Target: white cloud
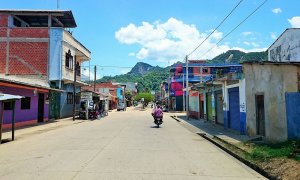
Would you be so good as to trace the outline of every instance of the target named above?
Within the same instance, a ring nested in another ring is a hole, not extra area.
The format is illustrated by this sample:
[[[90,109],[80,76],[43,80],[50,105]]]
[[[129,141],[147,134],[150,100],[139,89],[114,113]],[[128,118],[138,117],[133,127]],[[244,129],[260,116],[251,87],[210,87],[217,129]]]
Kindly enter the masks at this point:
[[[123,68],[120,70],[121,74],[125,74],[129,72],[131,69],[132,68]]]
[[[270,35],[273,40],[276,40],[277,38],[277,36],[275,32],[270,32]]]
[[[247,36],[254,34],[251,32],[243,32],[242,35]]]
[[[248,46],[252,44],[251,43],[246,41],[243,42],[243,43]]]
[[[273,10],[272,8],[272,12],[275,14],[278,14],[282,12],[281,8],[275,8]]]
[[[135,54],[136,53],[132,52],[127,55],[129,56],[135,56]]]
[[[245,41],[243,43],[248,46],[252,46],[256,48],[260,46],[258,43]]]
[[[258,43],[252,42],[251,45],[256,48],[260,46]]]
[[[290,18],[292,19],[288,19],[289,22],[293,28],[300,28],[300,16],[296,16],[294,17]]]
[[[190,53],[197,46],[203,41],[212,30],[200,32],[194,24],[186,24],[183,22],[174,18],[170,18],[165,22],[155,21],[154,23],[144,22],[139,26],[131,24],[125,27],[121,27],[115,34],[115,38],[121,43],[127,44],[129,45],[136,44],[140,46],[140,50],[135,53],[130,53],[131,55],[135,54],[136,58],[141,60],[145,59],[158,61],[161,62],[168,62],[172,63],[174,62],[183,60],[186,54]],[[202,44],[200,48],[189,57],[191,59],[209,59],[214,57],[230,49],[232,49],[229,44],[220,45],[216,46],[216,42],[220,40],[223,36],[223,32],[215,31],[215,33],[206,41]],[[209,53],[205,53],[212,47],[215,47]],[[252,34],[251,32],[247,32],[248,35]],[[249,51],[248,49],[243,51]],[[257,44],[252,44],[253,46]]]

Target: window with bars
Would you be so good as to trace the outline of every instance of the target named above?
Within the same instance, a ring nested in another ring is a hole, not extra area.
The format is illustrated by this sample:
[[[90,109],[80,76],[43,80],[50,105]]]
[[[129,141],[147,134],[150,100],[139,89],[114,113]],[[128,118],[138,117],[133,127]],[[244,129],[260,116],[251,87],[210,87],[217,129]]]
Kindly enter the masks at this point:
[[[73,104],[73,93],[69,92],[67,94],[67,104]]]
[[[74,66],[73,61],[73,55],[72,57],[71,52],[69,49],[67,54],[66,52],[65,63],[66,68],[73,70]]]
[[[31,97],[24,97],[26,98],[22,98],[21,101],[21,109],[25,110],[26,109],[30,109],[30,107]]]
[[[13,110],[13,102],[11,101],[6,101],[8,102],[4,102],[4,110]]]

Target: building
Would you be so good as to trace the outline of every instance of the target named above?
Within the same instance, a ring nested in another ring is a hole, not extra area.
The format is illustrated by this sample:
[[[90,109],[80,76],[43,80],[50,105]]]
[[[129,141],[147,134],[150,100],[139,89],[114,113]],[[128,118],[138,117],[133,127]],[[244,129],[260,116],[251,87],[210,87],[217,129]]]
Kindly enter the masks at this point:
[[[118,88],[122,88],[118,85],[116,85],[111,82],[101,82],[91,85],[93,86],[89,85],[83,86],[82,90],[88,90],[96,92],[97,93],[101,93],[106,96],[108,97],[108,102],[106,102],[105,109],[110,110],[116,109],[117,108],[118,98],[117,94]],[[94,90],[95,88],[95,91]]]
[[[287,28],[278,38],[268,49],[268,61],[279,62],[300,62],[300,40],[299,42],[300,36],[300,28]]]
[[[289,139],[300,138],[300,86],[300,62],[267,62],[259,63],[247,62],[243,64],[246,85],[247,127],[247,134],[251,136],[259,135],[264,137],[269,141],[275,142],[282,141]]]
[[[171,67],[170,71],[170,75],[167,83],[169,87],[164,89],[168,89],[167,95],[168,94],[169,96],[169,109],[175,111],[181,111],[185,109],[184,106],[185,99],[186,93],[184,90],[186,86],[186,64],[176,64]],[[203,81],[209,78],[209,66],[203,62],[206,62],[204,61],[198,61],[192,60],[194,61],[189,61],[188,70],[188,81],[191,87],[192,84],[198,83],[202,80]]]
[[[90,51],[82,45],[79,41],[74,38],[70,32],[66,30],[77,26],[75,20],[71,11],[53,10],[0,10],[0,73],[2,78],[9,79],[13,78],[18,79],[22,82],[32,82],[35,84],[43,84],[47,87],[62,90],[60,91],[49,91],[49,108],[48,113],[50,110],[49,118],[61,118],[73,115],[73,103],[75,100],[73,90],[73,84],[75,72],[76,72],[76,92],[80,92],[80,86],[85,84],[81,82],[80,71],[80,67],[81,63],[90,59]]]
[[[23,98],[15,103],[15,126],[18,127],[37,124],[39,122],[45,122],[49,120],[49,93],[52,89],[48,87],[44,86],[36,85],[28,83],[22,83],[17,81],[5,79],[0,78],[0,93],[9,93],[13,95],[22,96]],[[13,106],[12,102],[4,102],[3,113],[3,129],[11,129],[12,120]]]
[[[204,68],[205,67],[209,68],[210,75],[204,80],[199,83],[193,85],[192,89],[189,94],[189,115],[199,119],[204,119],[220,125],[227,129],[231,129],[240,132],[240,134],[246,134],[246,119],[245,96],[245,81],[242,74],[242,65],[238,64],[204,64]]]

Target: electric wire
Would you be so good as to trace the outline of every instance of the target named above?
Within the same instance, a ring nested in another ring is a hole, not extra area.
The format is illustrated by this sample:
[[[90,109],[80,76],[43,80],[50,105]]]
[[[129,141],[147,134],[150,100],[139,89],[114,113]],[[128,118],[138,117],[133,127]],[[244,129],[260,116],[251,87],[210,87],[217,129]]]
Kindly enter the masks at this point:
[[[189,56],[197,50],[210,36],[223,24],[226,20],[237,8],[242,2],[244,0],[240,0],[238,3],[230,12],[219,24],[204,40],[192,51],[186,56]]]
[[[212,50],[217,47],[217,45],[221,42],[227,37],[234,31],[242,24],[248,19],[257,11],[269,0],[266,0],[262,3],[251,13],[242,21],[228,33],[221,39],[215,44],[214,45],[214,46],[207,51],[202,55],[202,57],[206,55]]]

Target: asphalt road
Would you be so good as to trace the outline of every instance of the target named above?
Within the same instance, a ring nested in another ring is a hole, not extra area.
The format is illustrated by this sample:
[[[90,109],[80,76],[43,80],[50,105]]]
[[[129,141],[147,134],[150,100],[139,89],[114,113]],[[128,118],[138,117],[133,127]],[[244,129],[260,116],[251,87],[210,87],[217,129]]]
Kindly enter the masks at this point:
[[[153,179],[187,180],[202,179],[257,179],[263,177],[254,171],[225,153],[201,137],[191,132],[166,115],[165,116],[164,123],[161,128],[154,127],[153,121],[149,110],[145,111],[129,109],[127,111],[113,112],[106,117],[100,120],[88,121],[64,127],[30,135],[12,142],[0,145],[0,179],[105,179],[126,179],[130,180]]]

